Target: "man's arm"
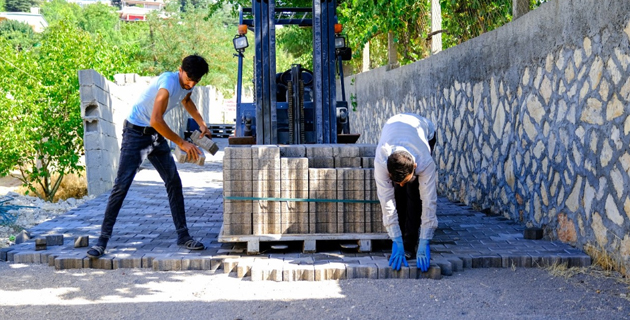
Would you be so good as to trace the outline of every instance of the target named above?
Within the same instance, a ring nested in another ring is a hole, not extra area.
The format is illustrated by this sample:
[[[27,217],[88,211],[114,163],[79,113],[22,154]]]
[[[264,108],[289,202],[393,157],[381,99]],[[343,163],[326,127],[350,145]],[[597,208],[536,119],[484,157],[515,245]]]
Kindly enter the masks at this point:
[[[211,133],[207,127],[195,104],[190,97],[191,97],[192,92],[189,92],[186,96],[181,102],[187,111],[192,117],[199,126],[202,135],[209,137],[211,137]]]
[[[402,232],[398,223],[398,217],[395,204],[395,200],[394,189],[386,167],[383,164],[375,163],[374,175],[377,187],[377,193],[383,214],[383,223],[391,239],[402,236]]]
[[[160,88],[157,93],[150,121],[150,125],[159,133],[167,139],[172,141],[180,147],[180,149],[187,153],[189,157],[195,161],[198,159],[201,152],[195,145],[186,141],[173,131],[170,128],[165,121],[163,117],[168,105],[169,93],[165,88]]]
[[[437,198],[436,187],[437,173],[436,166],[432,160],[427,167],[418,175],[419,183],[419,192],[422,203],[422,212],[421,219],[422,221],[419,238],[431,240],[433,238],[434,232],[438,225],[438,222],[436,214],[437,204]]]

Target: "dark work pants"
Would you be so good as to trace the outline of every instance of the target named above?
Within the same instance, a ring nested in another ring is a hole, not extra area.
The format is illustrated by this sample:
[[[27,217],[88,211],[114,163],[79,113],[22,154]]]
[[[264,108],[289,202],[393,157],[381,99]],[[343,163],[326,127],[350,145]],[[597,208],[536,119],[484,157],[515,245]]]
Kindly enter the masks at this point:
[[[101,237],[107,239],[111,237],[114,225],[124,200],[140,165],[145,157],[148,158],[160,175],[166,186],[172,217],[178,235],[187,234],[187,230],[184,201],[181,180],[166,139],[159,134],[147,135],[138,130],[130,128],[124,128],[118,171],[114,186],[109,197],[101,229]]]
[[[416,176],[413,182],[407,183],[402,187],[393,182],[395,194],[396,208],[398,215],[399,226],[403,235],[403,245],[406,250],[415,252],[418,241],[419,231],[421,223],[422,207],[422,203],[419,192],[419,180]],[[435,133],[433,138],[429,142],[431,153],[434,148],[437,133]]]

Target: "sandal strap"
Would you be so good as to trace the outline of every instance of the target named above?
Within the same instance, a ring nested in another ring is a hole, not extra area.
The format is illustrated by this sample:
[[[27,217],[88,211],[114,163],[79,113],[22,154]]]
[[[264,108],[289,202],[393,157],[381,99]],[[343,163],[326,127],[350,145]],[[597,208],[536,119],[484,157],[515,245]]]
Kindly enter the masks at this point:
[[[103,246],[94,245],[96,246],[92,246],[91,249],[96,250],[99,254],[100,255],[101,255],[104,253],[105,249]]]

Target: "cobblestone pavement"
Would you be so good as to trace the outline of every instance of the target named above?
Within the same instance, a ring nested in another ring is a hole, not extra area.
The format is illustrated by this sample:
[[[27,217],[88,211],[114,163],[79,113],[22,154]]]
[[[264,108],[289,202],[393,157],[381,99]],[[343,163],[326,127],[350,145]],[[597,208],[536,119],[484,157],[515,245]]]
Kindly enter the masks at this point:
[[[318,253],[302,254],[300,243],[285,243],[287,248],[277,249],[269,243],[261,243],[261,255],[246,255],[246,243],[219,243],[218,238],[222,222],[222,163],[223,149],[227,143],[227,139],[216,139],[222,150],[214,156],[207,154],[205,166],[201,167],[193,164],[177,164],[183,182],[188,224],[191,235],[205,244],[208,249],[201,251],[184,250],[175,244],[176,235],[169,208],[165,188],[157,172],[149,166],[138,172],[121,210],[105,256],[99,259],[87,259],[85,247],[74,248],[75,237],[88,235],[92,244],[96,242],[109,193],[105,193],[65,214],[30,229],[32,240],[0,250],[0,259],[20,263],[44,263],[59,269],[84,268],[110,269],[127,268],[151,268],[158,271],[181,270],[210,270],[221,273],[231,273],[240,278],[248,277],[252,280],[273,280],[278,281],[319,280],[354,278],[418,278],[425,277],[437,279],[468,268],[499,268],[534,267],[565,263],[569,266],[589,266],[592,259],[581,251],[561,242],[541,240],[525,240],[523,236],[524,226],[499,216],[489,216],[464,205],[453,203],[444,198],[438,200],[439,227],[431,246],[432,266],[428,272],[422,274],[413,266],[394,273],[387,263],[391,242],[384,240],[374,242],[370,253],[359,253],[355,250],[341,248],[338,242],[317,242]],[[53,235],[64,235],[63,245],[54,246],[48,245],[46,250],[35,251],[35,239]]]

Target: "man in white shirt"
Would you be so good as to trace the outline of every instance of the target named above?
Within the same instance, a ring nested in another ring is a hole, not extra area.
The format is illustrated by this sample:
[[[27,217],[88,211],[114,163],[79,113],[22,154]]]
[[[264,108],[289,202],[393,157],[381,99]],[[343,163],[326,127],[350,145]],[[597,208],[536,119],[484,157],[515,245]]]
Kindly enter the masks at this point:
[[[211,134],[191,98],[192,89],[208,71],[208,64],[202,56],[192,55],[183,59],[182,64],[178,71],[164,73],[154,80],[140,96],[134,105],[130,114],[124,122],[123,137],[117,176],[107,204],[99,238],[97,244],[88,250],[87,255],[91,258],[99,258],[104,254],[120,209],[137,171],[142,162],[148,158],[159,173],[166,186],[171,213],[177,234],[177,244],[186,249],[193,250],[202,250],[206,247],[189,235],[186,222],[184,201],[181,181],[168,144],[167,139],[174,142],[196,162],[201,152],[197,147],[182,138],[168,127],[164,119],[165,114],[177,107],[183,106],[199,126],[201,133],[208,136]]]
[[[432,157],[432,150],[435,143],[435,126],[430,120],[415,114],[399,114],[390,118],[383,127],[376,151],[375,162],[375,176],[378,197],[383,211],[383,223],[393,243],[392,252],[389,263],[394,270],[399,270],[402,265],[407,266],[407,258],[411,259],[415,249],[417,267],[424,272],[429,269],[430,255],[429,241],[433,238],[434,232],[438,224],[436,213],[437,201],[436,184],[437,176],[436,166]]]

